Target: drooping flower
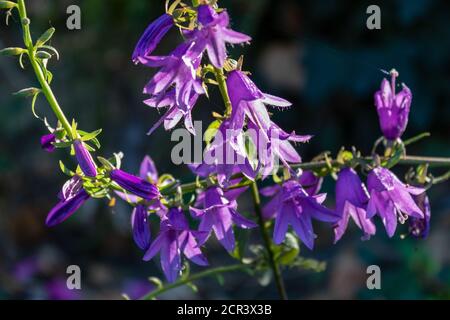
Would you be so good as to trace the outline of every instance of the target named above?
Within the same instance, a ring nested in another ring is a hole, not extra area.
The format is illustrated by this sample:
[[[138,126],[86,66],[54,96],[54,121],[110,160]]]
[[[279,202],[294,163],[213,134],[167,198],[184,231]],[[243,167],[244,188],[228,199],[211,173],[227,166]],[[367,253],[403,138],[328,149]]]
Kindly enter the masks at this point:
[[[225,187],[229,186],[232,182],[231,177],[240,172],[253,181],[257,174],[256,170],[253,168],[249,160],[245,151],[244,138],[241,132],[230,128],[230,121],[226,120],[221,124],[214,137],[212,142],[206,149],[204,153],[204,162],[196,166],[191,166],[191,168],[198,176],[207,177],[212,174],[216,174],[220,186]]]
[[[121,187],[134,195],[149,201],[152,200],[158,199],[160,195],[158,188],[153,184],[143,179],[130,174],[118,169],[115,169],[110,172],[110,178],[115,182]]]
[[[142,205],[137,205],[134,209],[131,218],[131,222],[133,234],[133,238],[138,247],[143,250],[147,250],[149,248],[151,241],[151,234],[150,227],[148,223],[148,211],[146,206]]]
[[[379,120],[382,132],[386,139],[393,140],[400,138],[406,129],[412,100],[412,94],[409,88],[404,84],[402,84],[403,88],[399,93],[396,93],[396,78],[398,74],[395,70],[391,71],[392,78],[390,83],[387,79],[383,79],[381,86],[381,90],[375,93],[375,103],[379,117]]]
[[[420,218],[412,217],[409,220],[409,232],[413,237],[418,238],[426,238],[428,235],[430,227],[431,212],[431,208],[428,196],[424,193],[414,196],[415,201],[418,206],[424,214],[424,218]]]
[[[209,264],[199,248],[200,244],[197,242],[198,232],[190,230],[187,220],[183,212],[180,208],[171,208],[166,218],[162,218],[159,236],[153,242],[145,254],[144,260],[149,262],[158,252],[160,253],[161,267],[166,277],[169,282],[174,282],[179,275],[182,267],[181,254],[183,253],[185,257],[200,266],[205,266]]]
[[[264,219],[268,220],[274,218],[276,214],[279,209],[279,204],[281,200],[283,187],[280,185],[276,184],[271,186],[266,187],[260,190],[260,192],[263,196],[273,198],[263,207],[263,215]],[[311,171],[303,171],[298,179],[298,181],[307,194],[311,196],[314,196],[318,194],[322,186],[323,178],[317,176]]]
[[[40,140],[42,149],[50,153],[54,151],[55,149],[54,143],[56,142],[56,138],[55,134],[51,133],[53,134],[49,134],[42,136]]]
[[[60,201],[48,214],[46,220],[46,224],[48,227],[52,227],[63,222],[76,212],[90,197],[88,193],[84,190],[82,184],[82,180],[77,176],[75,176],[67,182],[63,187],[59,195]]]
[[[76,158],[81,169],[84,174],[89,177],[96,177],[97,175],[97,168],[91,154],[90,153],[86,148],[85,144],[80,140],[78,139],[73,142],[75,153]]]
[[[239,194],[239,192],[234,193],[233,195],[229,194],[227,195],[231,198],[227,198],[222,189],[218,187],[210,187],[201,196],[203,200],[203,209],[190,208],[191,215],[195,218],[200,219],[199,231],[203,232],[207,235],[200,240],[200,244],[204,244],[207,240],[211,233],[213,231],[217,239],[228,252],[232,252],[235,247],[235,239],[233,229],[233,224],[241,228],[248,229],[258,226],[250,220],[243,217],[236,211],[237,205],[236,199]]]
[[[370,236],[375,234],[376,228],[372,221],[367,218],[366,208],[369,200],[369,195],[365,186],[360,179],[357,173],[351,168],[344,168],[339,173],[336,185],[336,213],[342,217],[335,227],[335,243],[340,240],[347,228],[350,216],[355,223],[364,233],[363,239],[366,240],[370,238]]]
[[[198,28],[192,31],[187,31],[184,33],[187,38],[195,43],[194,50],[197,52],[202,52],[206,49],[210,61],[216,68],[222,68],[227,57],[226,50],[226,43],[235,44],[245,43],[250,41],[251,37],[241,33],[234,31],[229,28],[229,17],[227,12],[225,11],[218,13],[210,5],[200,5],[198,8]]]
[[[313,218],[320,221],[336,223],[341,217],[333,211],[328,209],[322,205],[326,198],[326,194],[322,194],[313,196],[309,195],[303,188],[297,180],[292,179],[285,181],[281,187],[281,191],[276,194],[276,203],[273,207],[275,215],[275,224],[273,238],[275,244],[281,244],[285,238],[290,224],[306,247],[312,250],[314,246],[315,235],[313,230],[312,221]]]
[[[169,107],[168,111],[160,122],[152,128],[151,132],[164,121],[167,128],[173,128],[179,121],[181,117],[185,117],[186,127],[195,133],[192,127],[190,114],[198,98],[198,96],[205,93],[202,83],[197,74],[197,70],[201,61],[202,55],[192,51],[193,43],[183,43],[174,50],[169,56],[161,57],[150,57],[145,64],[152,67],[162,67],[144,88],[144,93],[152,96],[144,102],[152,107],[160,108],[163,107]]]
[[[150,24],[145,31],[138,42],[132,56],[132,59],[135,64],[141,63],[145,64],[148,58],[155,49],[161,40],[170,29],[174,26],[174,22],[172,16],[164,14]]]
[[[256,147],[260,170],[263,176],[267,176],[274,171],[276,163],[278,159],[282,162],[284,166],[289,167],[289,163],[301,163],[301,158],[290,142],[308,142],[312,136],[302,136],[296,135],[294,131],[290,134],[284,131],[271,121],[269,114],[266,108],[266,104],[278,107],[290,107],[291,103],[283,99],[268,94],[262,93],[250,79],[245,74],[236,70],[229,73],[227,80],[227,85],[231,102],[233,107],[232,114],[230,120],[231,123],[230,128],[238,131],[243,130],[246,120],[250,137]]]
[[[414,201],[413,197],[424,193],[426,189],[409,186],[404,184],[388,169],[380,167],[375,167],[369,174],[367,182],[370,198],[367,209],[367,218],[371,218],[377,213],[381,218],[389,237],[394,235],[397,225],[397,221],[404,222],[409,216],[421,219],[425,218],[423,212]]]

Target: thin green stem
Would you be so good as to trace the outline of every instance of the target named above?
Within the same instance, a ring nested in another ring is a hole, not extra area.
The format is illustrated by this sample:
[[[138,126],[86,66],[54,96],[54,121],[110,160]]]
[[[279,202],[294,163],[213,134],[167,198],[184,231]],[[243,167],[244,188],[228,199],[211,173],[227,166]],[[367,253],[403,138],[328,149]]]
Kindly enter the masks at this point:
[[[53,112],[65,130],[68,135],[73,139],[77,137],[73,137],[70,123],[67,119],[58,102],[53,92],[46,79],[42,69],[35,57],[36,50],[33,45],[33,43],[30,32],[30,21],[27,16],[27,13],[24,0],[18,0],[18,8],[21,21],[21,25],[23,30],[23,34],[24,42],[27,48],[28,52],[29,59],[38,81],[41,85],[41,89],[47,100]]]
[[[274,253],[272,249],[272,241],[269,234],[264,221],[261,205],[261,201],[258,187],[256,182],[253,182],[251,186],[252,193],[255,211],[257,216],[258,220],[259,227],[268,256],[269,263],[273,272],[274,277],[278,292],[282,300],[287,300],[288,298],[285,287],[280,268],[278,264],[275,259]]]
[[[226,108],[225,115],[226,118],[230,117],[232,113],[232,105],[230,100],[226,83],[226,78],[224,74],[223,69],[217,68],[215,66],[214,71],[215,75],[222,97],[224,101],[225,107]]]
[[[237,271],[249,268],[249,265],[239,264],[234,264],[236,265],[225,266],[206,270],[206,271],[195,274],[190,276],[185,279],[182,279],[174,283],[165,285],[160,288],[153,291],[142,297],[140,300],[151,300],[168,291],[184,285],[186,285],[194,281],[207,277],[221,274],[230,272]]]

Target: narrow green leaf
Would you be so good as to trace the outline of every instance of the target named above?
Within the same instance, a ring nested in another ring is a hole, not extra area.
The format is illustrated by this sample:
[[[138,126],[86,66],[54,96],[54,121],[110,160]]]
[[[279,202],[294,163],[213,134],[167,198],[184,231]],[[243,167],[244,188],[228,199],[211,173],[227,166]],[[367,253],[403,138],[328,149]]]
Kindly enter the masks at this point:
[[[75,174],[75,173],[67,168],[62,161],[59,161],[60,168],[63,173],[69,176],[74,176]]]
[[[5,48],[1,50],[0,51],[0,56],[16,56],[27,52],[25,49],[17,47],[8,47],[10,48]]]
[[[51,54],[45,51],[38,51],[35,56],[40,59],[49,59],[53,56]]]
[[[36,112],[35,107],[35,106],[37,99],[37,98],[39,95],[40,91],[34,95],[32,99],[32,103],[31,108],[32,106],[32,112],[34,116],[38,119],[43,120],[41,117],[40,118]]]
[[[94,132],[82,134],[80,131],[78,131],[82,137],[81,140],[84,141],[89,141],[97,137],[102,131],[102,129],[99,129],[95,131]]]
[[[38,48],[43,45],[51,39],[55,31],[55,28],[51,27],[53,28],[50,28],[40,36],[41,37],[37,40],[36,45]]]
[[[0,9],[11,9],[17,7],[17,4],[15,3],[14,2],[1,0],[0,3]]]
[[[210,144],[217,132],[222,122],[219,120],[214,120],[209,126],[205,132],[204,137],[204,141],[207,143],[205,144]]]
[[[26,88],[14,93],[14,95],[21,97],[25,97],[25,98],[34,96],[35,95],[41,92],[41,90],[37,88],[33,87],[29,87],[31,88]]]
[[[40,49],[46,49],[50,51],[56,56],[56,57],[58,61],[60,57],[59,53],[56,48],[52,47],[53,46],[44,45],[40,47],[42,48]]]

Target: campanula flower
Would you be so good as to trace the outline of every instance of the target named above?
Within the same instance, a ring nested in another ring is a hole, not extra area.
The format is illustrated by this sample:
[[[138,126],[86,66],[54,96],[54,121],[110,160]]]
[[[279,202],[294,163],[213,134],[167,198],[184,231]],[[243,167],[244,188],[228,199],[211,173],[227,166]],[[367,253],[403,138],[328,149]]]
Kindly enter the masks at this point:
[[[199,232],[205,232],[206,236],[201,239],[200,244],[204,244],[207,240],[211,233],[213,231],[217,239],[228,252],[232,252],[235,247],[235,239],[233,229],[233,224],[241,228],[248,229],[258,226],[253,222],[243,217],[236,211],[237,207],[237,203],[233,197],[228,199],[221,188],[217,187],[211,187],[206,190],[202,196],[203,202],[203,209],[190,208],[191,214],[194,218],[200,219]],[[237,197],[237,194],[232,195]]]
[[[351,168],[344,168],[339,173],[336,185],[336,212],[341,218],[335,227],[335,243],[340,240],[347,228],[350,217],[363,232],[364,234],[363,240],[367,240],[376,233],[376,228],[372,221],[367,218],[366,208],[369,201],[369,195],[365,186],[360,179],[357,173]]]
[[[288,168],[290,163],[301,163],[301,158],[290,142],[308,142],[312,136],[300,136],[293,133],[288,133],[284,131],[271,121],[269,114],[266,108],[266,104],[278,107],[290,107],[291,103],[283,99],[268,94],[262,93],[250,79],[245,74],[236,70],[229,73],[227,80],[227,85],[231,102],[233,107],[232,114],[230,120],[232,129],[238,130],[243,130],[246,120],[249,131],[251,131],[250,137],[257,150],[259,165],[263,176],[270,174],[275,168],[276,160],[280,160]]]
[[[183,212],[180,208],[171,208],[166,218],[162,218],[159,234],[145,254],[144,260],[149,262],[158,252],[160,253],[161,267],[168,281],[173,282],[179,277],[182,266],[181,255],[183,253],[185,257],[194,263],[201,266],[207,266],[208,262],[199,248],[200,244],[196,241],[200,233],[190,230],[187,220]]]
[[[151,234],[150,227],[148,221],[148,208],[144,205],[137,205],[134,209],[131,218],[131,222],[133,234],[133,238],[136,244],[140,249],[145,250],[149,248],[151,241]]]
[[[388,169],[380,167],[376,167],[369,173],[367,182],[370,198],[367,209],[367,218],[371,218],[377,213],[381,218],[389,237],[394,235],[397,225],[397,221],[404,222],[408,217],[412,217],[420,219],[424,219],[425,217],[423,212],[415,202],[412,196],[417,196],[425,192],[426,189],[409,186],[404,184]]]
[[[418,206],[424,214],[424,218],[420,218],[412,217],[409,220],[409,232],[413,237],[418,238],[426,238],[428,235],[430,227],[431,212],[431,208],[428,197],[425,192],[421,194],[414,196],[415,201]]]
[[[274,218],[279,208],[279,202],[281,198],[282,194],[283,186],[276,184],[261,189],[260,192],[263,196],[273,198],[263,207],[263,215],[264,219],[268,220]],[[298,179],[298,181],[307,194],[311,196],[314,196],[318,194],[322,186],[323,178],[317,176],[311,171],[303,171]]]
[[[194,51],[198,52],[202,52],[206,49],[210,61],[216,68],[222,68],[227,57],[226,50],[226,43],[237,44],[248,42],[252,39],[244,34],[234,31],[229,28],[229,17],[227,12],[225,11],[218,13],[210,5],[200,5],[198,8],[198,28],[192,31],[188,31],[184,32],[186,37],[195,44]]]
[[[174,26],[174,22],[172,16],[164,14],[149,25],[140,39],[137,44],[132,57],[133,62],[137,64],[140,63],[146,63],[147,59],[150,55],[155,49],[161,40],[170,29]]]
[[[399,93],[396,93],[396,78],[398,74],[395,70],[391,71],[392,78],[390,83],[387,79],[383,79],[381,86],[381,90],[375,93],[375,103],[379,117],[379,120],[382,131],[386,139],[393,140],[400,138],[406,129],[412,100],[412,94],[409,88],[404,84],[402,84],[403,88]]]
[[[46,224],[48,227],[52,227],[63,222],[76,212],[90,197],[88,193],[84,190],[82,184],[82,180],[77,176],[75,176],[65,184],[62,189],[59,195],[60,202],[51,210],[47,216],[46,220]]]
[[[89,177],[96,177],[97,175],[97,168],[91,154],[90,153],[86,148],[85,144],[80,140],[78,139],[73,142],[75,153],[76,158],[81,169],[84,174]]]
[[[132,194],[148,201],[158,199],[160,195],[158,188],[153,184],[139,177],[130,174],[118,169],[115,169],[110,172],[110,178],[120,186],[124,189]]]
[[[314,246],[314,240],[316,236],[313,231],[312,218],[325,222],[336,223],[341,217],[333,211],[326,208],[322,204],[325,200],[326,194],[315,195],[313,196],[309,195],[297,180],[292,179],[284,182],[279,192],[275,196],[277,200],[273,208],[275,216],[275,224],[273,238],[275,244],[281,244],[285,238],[290,224],[306,247],[312,250]]]
[[[43,149],[48,152],[52,153],[55,149],[54,143],[56,142],[56,138],[55,134],[49,134],[42,136],[40,140],[42,149]]]

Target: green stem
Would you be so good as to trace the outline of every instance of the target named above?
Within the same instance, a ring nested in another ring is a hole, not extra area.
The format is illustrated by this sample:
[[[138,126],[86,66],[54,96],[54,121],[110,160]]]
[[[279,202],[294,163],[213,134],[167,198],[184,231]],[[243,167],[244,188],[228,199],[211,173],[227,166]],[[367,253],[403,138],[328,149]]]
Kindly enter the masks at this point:
[[[272,249],[272,241],[269,234],[264,221],[261,205],[261,201],[258,187],[255,181],[251,186],[252,193],[255,211],[257,216],[258,220],[259,227],[268,256],[269,263],[273,273],[278,292],[282,300],[287,300],[288,298],[285,288],[280,268],[278,264],[275,259],[274,253]]]
[[[33,43],[30,32],[30,25],[29,27],[30,20],[28,19],[24,0],[18,0],[18,7],[23,33],[24,42],[27,48],[28,52],[29,59],[38,81],[40,83],[42,92],[43,92],[50,106],[56,117],[59,121],[67,133],[72,139],[77,137],[73,137],[70,123],[67,119],[62,110],[53,92],[46,79],[42,70],[35,57],[36,50],[33,45]]]
[[[215,67],[214,70],[215,75],[217,83],[218,83],[219,89],[223,98],[226,110],[225,113],[225,117],[227,118],[231,116],[232,112],[232,105],[230,100],[226,83],[226,78],[224,74],[223,69],[220,69]]]
[[[226,273],[230,272],[237,271],[249,268],[249,265],[239,264],[234,264],[236,265],[225,266],[206,270],[206,271],[195,274],[171,284],[168,284],[160,288],[149,293],[141,298],[140,300],[151,300],[168,291],[173,289],[190,283],[205,277]]]

